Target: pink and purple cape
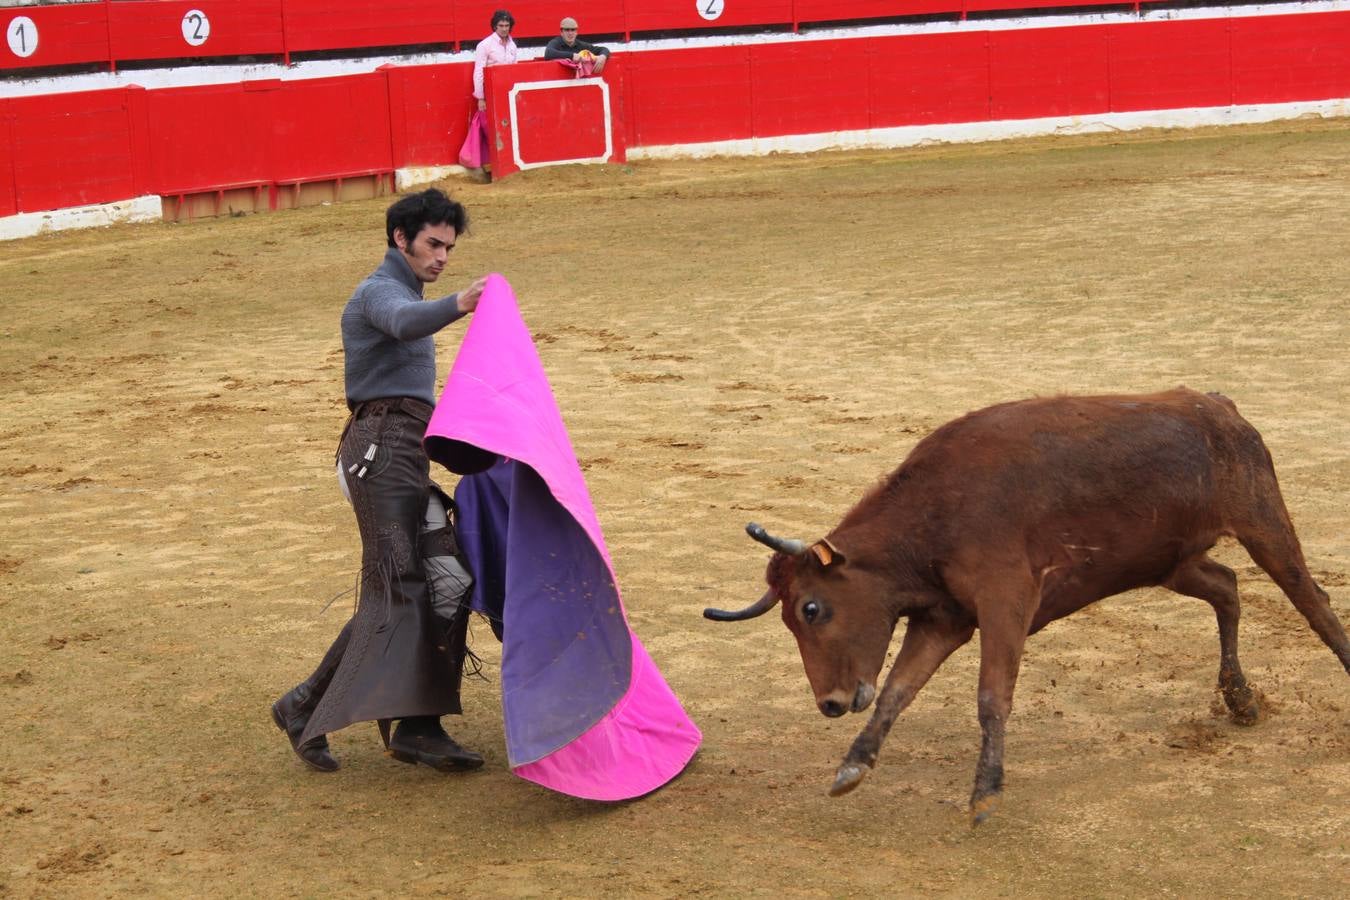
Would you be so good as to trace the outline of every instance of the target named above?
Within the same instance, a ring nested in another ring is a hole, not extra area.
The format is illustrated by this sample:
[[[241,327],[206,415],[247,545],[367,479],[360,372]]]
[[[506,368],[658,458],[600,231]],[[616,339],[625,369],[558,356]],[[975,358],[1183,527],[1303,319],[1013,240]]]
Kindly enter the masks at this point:
[[[510,766],[517,775],[560,792],[589,799],[613,801],[637,797],[661,787],[683,770],[701,743],[701,735],[628,624],[609,554],[580,468],[538,354],[506,279],[492,274],[470,324],[425,436],[429,458],[464,476],[456,491],[460,540],[475,569],[474,607],[495,617],[494,626],[503,642],[501,679],[505,735]]]

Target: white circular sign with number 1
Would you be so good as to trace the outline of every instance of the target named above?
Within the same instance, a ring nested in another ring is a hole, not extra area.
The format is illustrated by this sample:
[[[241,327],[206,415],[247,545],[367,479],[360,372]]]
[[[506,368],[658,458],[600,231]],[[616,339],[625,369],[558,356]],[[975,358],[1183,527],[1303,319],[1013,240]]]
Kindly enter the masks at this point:
[[[725,6],[724,0],[695,0],[697,9],[700,16],[705,20],[713,21],[719,18],[723,13]]]
[[[38,33],[36,25],[32,19],[26,16],[18,16],[10,21],[6,31],[9,49],[18,57],[25,58],[30,56],[36,51],[38,44]]]
[[[210,22],[206,15],[200,10],[192,9],[185,14],[181,23],[182,35],[186,43],[195,47],[200,46],[206,42],[210,35]]]

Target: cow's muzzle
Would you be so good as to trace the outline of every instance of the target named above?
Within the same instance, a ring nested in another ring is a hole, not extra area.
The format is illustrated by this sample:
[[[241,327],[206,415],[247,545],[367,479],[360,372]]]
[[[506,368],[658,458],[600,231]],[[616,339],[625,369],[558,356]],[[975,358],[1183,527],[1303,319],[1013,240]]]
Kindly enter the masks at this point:
[[[848,706],[836,699],[827,699],[819,702],[818,707],[825,716],[833,718],[842,716],[847,712],[861,712],[869,707],[875,697],[876,690],[873,685],[863,682],[859,682]]]

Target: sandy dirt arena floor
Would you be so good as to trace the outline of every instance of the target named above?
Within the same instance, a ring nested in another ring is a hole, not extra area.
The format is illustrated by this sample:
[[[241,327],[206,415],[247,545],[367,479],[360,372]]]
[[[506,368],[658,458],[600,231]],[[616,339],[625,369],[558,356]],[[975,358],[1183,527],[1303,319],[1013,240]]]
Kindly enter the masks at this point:
[[[792,537],[820,537],[923,436],[949,418],[999,401],[1064,392],[1150,391],[1182,384],[1227,393],[1267,440],[1309,562],[1344,622],[1350,612],[1350,125],[1346,120],[1186,133],[1151,133],[914,150],[539,170],[492,185],[446,183],[474,217],[441,285],[447,292],[492,269],[512,280],[583,464],[634,627],[706,737],[685,775],[644,800],[607,806],[567,798],[515,778],[505,767],[494,638],[481,620],[471,635],[489,679],[466,683],[466,714],[447,726],[489,760],[480,772],[447,776],[386,758],[372,724],[334,734],[339,773],[306,771],[268,718],[269,703],[309,672],[352,608],[350,589],[360,554],[354,521],[334,483],[331,458],[345,416],[338,312],[353,288],[381,259],[385,199],[264,215],[62,234],[0,245],[0,715],[0,895],[592,897],[1131,896],[1322,897],[1344,893],[1350,873],[1350,678],[1270,580],[1234,545],[1215,552],[1240,575],[1243,665],[1265,698],[1263,722],[1239,728],[1216,706],[1217,636],[1209,606],[1156,589],[1110,598],[1031,639],[1009,728],[1003,809],[974,831],[965,810],[980,741],[975,704],[978,641],[958,650],[896,724],[876,769],[855,793],[833,800],[825,792],[864,716],[827,720],[816,711],[792,639],[776,615],[737,625],[704,621],[704,606],[743,606],[760,595],[768,552],[742,533],[749,519]],[[464,330],[456,324],[438,338],[443,378]]]

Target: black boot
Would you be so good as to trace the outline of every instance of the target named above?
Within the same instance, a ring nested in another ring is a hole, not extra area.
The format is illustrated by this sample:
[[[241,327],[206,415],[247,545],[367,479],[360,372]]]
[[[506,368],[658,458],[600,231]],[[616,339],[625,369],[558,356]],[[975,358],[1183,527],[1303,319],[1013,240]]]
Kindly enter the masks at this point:
[[[484,763],[484,757],[459,745],[443,730],[438,716],[417,716],[400,720],[389,743],[390,754],[396,760],[411,764],[422,763],[440,771],[468,770],[480,768]]]
[[[350,638],[352,627],[350,621],[338,636],[313,674],[273,704],[271,711],[273,721],[287,736],[296,755],[305,763],[316,770],[328,772],[337,770],[340,764],[330,752],[326,736],[320,735],[302,744],[298,743],[310,718],[332,680]]]

